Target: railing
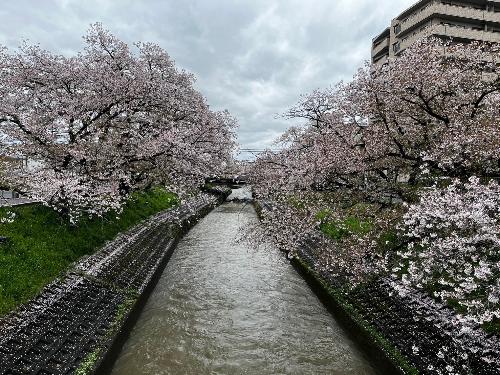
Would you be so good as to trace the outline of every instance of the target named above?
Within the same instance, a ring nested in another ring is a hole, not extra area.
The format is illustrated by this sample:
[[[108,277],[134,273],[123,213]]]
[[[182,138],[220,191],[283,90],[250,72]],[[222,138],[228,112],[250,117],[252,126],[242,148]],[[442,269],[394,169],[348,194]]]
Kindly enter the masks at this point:
[[[496,32],[480,30],[475,30],[468,28],[457,27],[450,25],[435,25],[428,27],[423,31],[416,34],[401,41],[401,51],[412,45],[417,40],[427,36],[434,35],[447,36],[447,37],[464,39],[488,41],[489,42],[500,42],[500,32]]]
[[[457,27],[450,25],[436,25],[436,33],[441,31],[443,35],[455,38],[462,38],[466,39],[479,40],[491,42],[500,42],[500,33],[496,32],[481,30],[473,30],[475,29]]]
[[[389,38],[387,38],[375,46],[372,50],[372,57],[377,56],[383,49],[388,48],[389,48]]]
[[[385,54],[387,55],[381,55],[375,59],[372,59],[372,63],[376,65],[381,65],[385,63],[389,60],[389,54]]]
[[[453,5],[438,3],[432,3],[418,11],[408,18],[407,18],[405,22],[401,22],[401,31],[398,35],[412,28],[417,24],[428,18],[434,14],[439,14],[472,19],[480,21],[484,21],[500,23],[500,13],[467,7],[462,7],[457,5]]]

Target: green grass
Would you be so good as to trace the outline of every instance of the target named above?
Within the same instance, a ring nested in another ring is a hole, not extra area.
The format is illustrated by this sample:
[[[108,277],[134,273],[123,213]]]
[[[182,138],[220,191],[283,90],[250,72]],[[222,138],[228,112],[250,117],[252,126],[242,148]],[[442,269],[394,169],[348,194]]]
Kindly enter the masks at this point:
[[[298,210],[302,210],[306,208],[307,208],[307,206],[306,202],[297,198],[293,196],[291,196],[287,199],[287,203],[294,208]]]
[[[84,255],[93,253],[108,240],[113,239],[117,234],[130,228],[153,214],[176,205],[178,201],[175,195],[159,188],[155,188],[147,192],[134,194],[125,206],[121,215],[110,213],[101,218],[82,220],[75,226],[70,224],[59,216],[53,209],[40,205],[32,205],[9,209],[0,207],[0,218],[5,217],[8,212],[13,212],[17,215],[12,223],[0,223],[0,236],[8,237],[8,242],[0,245],[0,316],[5,314],[34,296],[46,285],[67,269],[74,262]]]
[[[373,227],[372,223],[368,221],[364,221],[352,216],[350,216],[345,219],[341,221],[331,221],[327,220],[322,222],[320,225],[320,230],[325,234],[331,238],[335,240],[339,240],[343,238],[352,234],[365,234],[371,231]]]
[[[488,333],[492,333],[497,335],[500,336],[500,319],[495,317],[491,322],[483,323],[482,327],[484,331]]]
[[[86,375],[91,374],[93,369],[95,365],[98,360],[101,353],[101,349],[99,348],[92,352],[87,355],[84,360],[76,370],[74,375]]]

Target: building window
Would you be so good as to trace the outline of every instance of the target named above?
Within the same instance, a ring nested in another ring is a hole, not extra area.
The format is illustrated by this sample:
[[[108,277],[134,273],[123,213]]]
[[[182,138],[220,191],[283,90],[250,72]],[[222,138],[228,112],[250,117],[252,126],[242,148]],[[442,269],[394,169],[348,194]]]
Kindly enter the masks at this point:
[[[401,31],[401,24],[398,24],[394,26],[394,32],[396,35],[400,33]]]
[[[400,43],[399,41],[393,44],[393,52],[396,53],[400,50]]]

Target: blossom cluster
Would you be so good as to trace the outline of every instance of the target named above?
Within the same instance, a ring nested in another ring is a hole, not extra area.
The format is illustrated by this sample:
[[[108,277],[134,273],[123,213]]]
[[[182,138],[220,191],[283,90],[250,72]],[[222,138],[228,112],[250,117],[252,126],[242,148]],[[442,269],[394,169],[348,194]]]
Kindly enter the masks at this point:
[[[277,142],[281,152],[265,153],[257,161],[253,173],[257,188],[264,194],[305,189],[328,189],[339,187],[392,191],[398,195],[399,182],[407,182],[412,185],[427,180],[429,176],[446,176],[452,178],[461,178],[475,175],[495,177],[499,174],[500,140],[498,121],[500,114],[500,75],[495,62],[500,58],[500,46],[476,43],[450,45],[438,39],[422,39],[407,50],[401,57],[381,66],[367,66],[359,71],[351,82],[343,83],[323,91],[317,90],[303,97],[300,102],[286,113],[284,117],[306,121],[302,126],[290,128]]]
[[[456,180],[444,189],[433,187],[424,192],[419,203],[411,205],[404,217],[403,229],[410,242],[405,250],[398,253],[400,261],[392,270],[396,276],[402,275],[402,279],[405,284],[432,290],[435,296],[445,301],[450,300],[459,305],[463,313],[463,318],[477,324],[482,324],[496,318],[500,319],[500,258],[500,187],[497,182],[491,181],[487,184],[481,184],[479,178],[473,176],[465,183]]]
[[[12,211],[7,211],[3,213],[3,214],[0,218],[0,223],[13,223],[16,217],[16,213]]]

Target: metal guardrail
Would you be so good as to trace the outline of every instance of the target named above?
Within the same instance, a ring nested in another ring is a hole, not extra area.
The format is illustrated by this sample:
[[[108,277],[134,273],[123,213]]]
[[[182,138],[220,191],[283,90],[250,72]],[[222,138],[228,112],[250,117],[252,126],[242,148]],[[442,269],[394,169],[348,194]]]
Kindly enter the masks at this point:
[[[0,198],[0,207],[15,207],[29,205],[42,203],[39,201],[26,198]]]

